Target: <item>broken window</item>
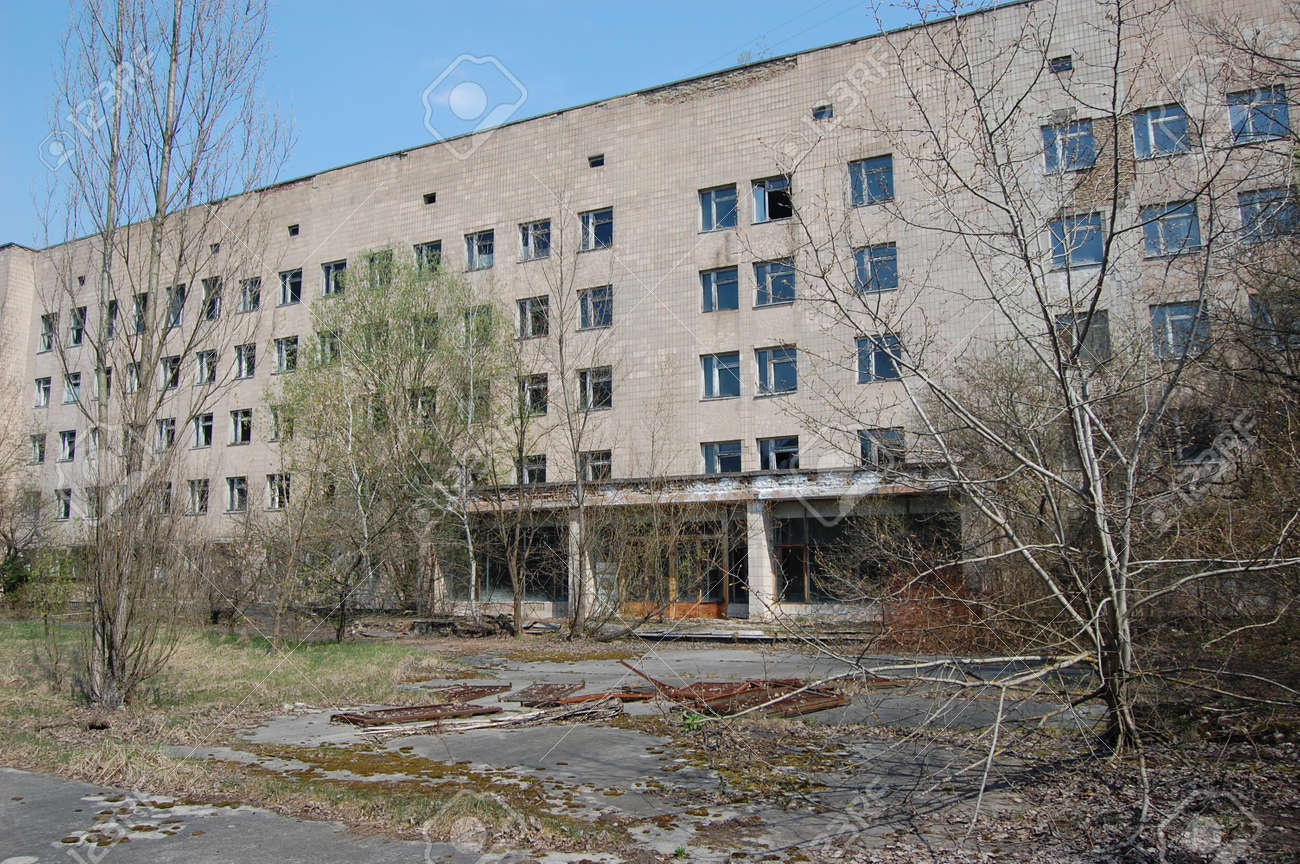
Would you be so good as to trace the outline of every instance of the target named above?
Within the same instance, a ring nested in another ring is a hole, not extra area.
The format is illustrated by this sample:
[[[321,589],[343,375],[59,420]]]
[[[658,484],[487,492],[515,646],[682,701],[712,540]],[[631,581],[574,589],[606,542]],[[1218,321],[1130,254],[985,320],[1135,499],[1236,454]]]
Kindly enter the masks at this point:
[[[1111,348],[1107,310],[1098,309],[1090,313],[1069,313],[1056,316],[1055,324],[1067,355],[1074,352],[1074,347],[1082,341],[1082,345],[1078,352],[1079,360],[1088,365],[1097,365],[1109,359],[1111,355]]]
[[[612,407],[612,366],[603,366],[579,371],[579,408],[584,411],[608,409]]]
[[[134,295],[132,315],[133,331],[138,334],[143,333],[146,327],[149,302],[149,296],[147,292]]]
[[[334,296],[343,293],[343,278],[347,268],[347,262],[345,259],[322,264],[322,296]]]
[[[546,473],[546,455],[532,455],[516,461],[516,471],[518,482],[522,484],[541,484],[547,482]]]
[[[799,440],[797,436],[787,436],[757,439],[760,457],[760,469],[768,471],[781,470],[797,470],[799,466]]]
[[[226,477],[227,483],[227,512],[245,512],[247,508],[247,499],[248,493],[246,476]]]
[[[87,315],[87,308],[84,306],[73,308],[69,322],[69,346],[79,346],[83,343],[85,334]]]
[[[57,323],[58,317],[57,313],[49,313],[41,315],[41,328],[39,346],[39,352],[47,352],[52,350],[54,346],[57,330]]]
[[[285,508],[289,504],[291,475],[285,473],[267,474],[267,485],[266,489],[268,509],[277,510]]]
[[[172,355],[160,358],[159,371],[159,381],[160,389],[165,391],[176,389],[179,385],[181,359],[179,355]]]
[[[706,474],[737,473],[742,470],[741,443],[738,439],[728,441],[708,442],[701,445]]]
[[[779,346],[768,348],[757,349],[755,353],[758,370],[758,393],[763,396],[797,391],[797,349],[793,346]]]
[[[63,401],[66,404],[74,404],[80,401],[81,389],[81,372],[70,372],[65,375],[65,390]]]
[[[1188,354],[1197,355],[1209,347],[1210,325],[1207,314],[1199,302],[1179,302],[1154,305],[1149,308],[1153,337],[1153,345],[1155,356],[1162,359],[1178,359]]]
[[[284,405],[270,406],[270,416],[271,426],[268,440],[275,441],[287,440],[293,436],[293,417]],[[429,388],[428,403],[428,409],[431,414],[433,409],[432,388]]]
[[[895,468],[902,462],[904,453],[904,430],[900,427],[880,427],[859,430],[860,462],[861,467]]]
[[[429,241],[413,246],[417,268],[420,272],[429,273],[435,271],[441,266],[442,258],[442,248],[441,241]]]
[[[238,311],[244,313],[255,311],[260,308],[260,295],[261,281],[260,277],[252,277],[242,281],[241,285],[240,300]]]
[[[60,453],[58,462],[70,462],[75,460],[77,434],[75,430],[64,430],[59,433],[60,439]]]
[[[193,446],[196,450],[211,447],[213,440],[214,414],[210,412],[197,415],[193,420]]]
[[[580,214],[581,232],[581,251],[587,251],[612,247],[613,238],[613,208],[603,208],[598,210],[588,211]]]
[[[166,327],[171,328],[179,327],[182,323],[183,311],[187,295],[186,286],[181,284],[171,286],[167,290],[167,308]]]
[[[541,373],[521,377],[519,382],[521,400],[523,409],[526,413],[534,415],[543,415],[547,413],[548,407],[548,393],[549,387],[547,374]]]
[[[280,306],[298,304],[301,300],[302,272],[300,268],[280,273],[281,291],[280,289]]]
[[[580,292],[580,329],[606,328],[612,326],[612,286],[607,285],[584,290]]]
[[[782,176],[752,181],[752,189],[754,209],[754,223],[761,223],[789,218],[793,215],[790,177]]]
[[[298,342],[298,336],[276,338],[274,342],[275,358],[272,372],[276,374],[289,373],[295,371],[297,366]]]
[[[173,445],[175,441],[176,427],[176,421],[174,417],[172,418],[161,418],[156,421],[155,449],[162,451],[167,449]]]
[[[318,333],[318,358],[321,365],[332,365],[340,362],[341,354],[341,345],[338,332],[330,332]]]
[[[487,269],[493,267],[494,253],[494,230],[486,230],[466,235],[467,270],[474,270]]]
[[[34,407],[39,408],[43,408],[48,407],[50,398],[51,384],[51,377],[43,377],[35,379],[35,392]]]
[[[236,361],[235,374],[236,379],[249,379],[254,376],[256,368],[256,348],[255,344],[236,345],[235,350]]]
[[[208,479],[193,479],[188,481],[188,513],[192,515],[202,515],[208,513],[209,483]]]
[[[521,254],[521,261],[527,261],[549,257],[551,228],[549,219],[520,224]]]
[[[231,411],[232,436],[231,445],[242,445],[251,443],[252,431],[252,409],[237,409]]]
[[[517,301],[518,316],[518,336],[522,339],[543,337],[549,334],[549,299],[546,295],[522,299]]]
[[[217,366],[217,352],[213,350],[201,350],[196,353],[196,372],[195,385],[205,385],[215,383]]]
[[[30,464],[41,464],[45,462],[46,456],[46,436],[44,433],[30,436]]]
[[[64,521],[71,519],[71,508],[72,490],[69,488],[55,489],[55,520]]]
[[[204,320],[211,321],[217,320],[220,315],[221,305],[222,283],[220,278],[214,277],[202,280],[202,309],[201,313]]]
[[[608,450],[583,451],[580,455],[580,463],[584,478],[589,482],[597,482],[609,480],[612,475],[612,452]]]
[[[1264,345],[1274,350],[1295,349],[1300,348],[1300,298],[1279,293],[1268,297],[1257,295],[1250,297],[1250,307],[1252,319]]]
[[[1300,229],[1300,212],[1294,191],[1286,187],[1240,192],[1238,198],[1243,231],[1247,242],[1259,242],[1269,239],[1297,233]]]

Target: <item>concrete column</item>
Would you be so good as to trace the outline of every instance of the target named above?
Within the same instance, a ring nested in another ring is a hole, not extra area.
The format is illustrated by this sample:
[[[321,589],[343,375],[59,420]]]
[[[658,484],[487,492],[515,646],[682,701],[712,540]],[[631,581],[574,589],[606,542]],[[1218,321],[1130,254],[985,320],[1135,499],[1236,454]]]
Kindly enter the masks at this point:
[[[579,511],[575,508],[568,513],[568,571],[570,615],[572,616],[575,610],[574,604],[581,598],[584,608],[582,612],[584,619],[594,607],[595,597],[595,582],[590,560],[582,563],[582,523],[579,516]]]
[[[747,563],[749,590],[749,620],[770,620],[775,617],[773,607],[776,600],[776,582],[771,543],[773,535],[770,513],[763,501],[754,500],[746,503]]]

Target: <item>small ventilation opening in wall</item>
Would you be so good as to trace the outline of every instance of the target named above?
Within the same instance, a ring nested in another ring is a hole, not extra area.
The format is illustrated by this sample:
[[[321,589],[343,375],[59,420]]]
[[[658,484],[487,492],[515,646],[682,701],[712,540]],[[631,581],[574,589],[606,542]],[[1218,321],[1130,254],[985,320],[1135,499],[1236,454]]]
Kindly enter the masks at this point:
[[[812,115],[814,120],[828,120],[834,118],[833,106],[829,105],[815,106],[812,110]]]
[[[290,237],[294,237],[298,236],[300,231],[299,224],[295,224],[288,225],[288,233]]]
[[[430,205],[436,203],[437,197],[437,192],[428,192],[423,195],[423,203],[426,205]]]
[[[590,156],[588,158],[589,167],[594,168],[605,166],[605,157],[603,153]]]
[[[1072,55],[1065,55],[1049,59],[1049,70],[1053,73],[1060,74],[1066,72],[1072,71],[1073,67]]]

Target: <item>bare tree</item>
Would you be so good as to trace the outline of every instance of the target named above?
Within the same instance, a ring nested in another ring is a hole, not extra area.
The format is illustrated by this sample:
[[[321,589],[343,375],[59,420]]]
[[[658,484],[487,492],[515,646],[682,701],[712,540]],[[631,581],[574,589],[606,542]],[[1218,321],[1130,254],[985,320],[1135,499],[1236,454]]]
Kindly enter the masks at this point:
[[[67,401],[77,404],[84,423],[81,461],[87,490],[87,536],[60,538],[90,549],[86,575],[91,614],[85,686],[93,702],[117,708],[162,665],[170,649],[165,624],[175,616],[182,588],[184,539],[172,502],[181,430],[201,414],[229,379],[216,360],[240,332],[221,317],[222,289],[262,267],[257,196],[236,197],[271,180],[284,154],[284,135],[260,102],[258,83],[267,47],[266,4],[221,0],[174,0],[173,4],[120,0],[80,6],[68,30],[53,122],[60,131],[64,163],[52,179],[46,227],[48,243],[84,238],[58,247],[48,274],[40,274],[46,329],[63,375]],[[193,374],[202,387],[179,389],[180,377]]]
[[[913,7],[915,16],[934,25],[885,35],[877,67],[866,64],[841,83],[850,103],[836,105],[837,139],[814,136],[780,147],[779,165],[795,184],[791,238],[812,319],[827,323],[828,340],[809,348],[800,374],[837,412],[834,422],[802,417],[828,444],[855,459],[893,429],[907,436],[906,454],[884,474],[907,487],[959,496],[967,516],[956,560],[901,559],[912,583],[929,578],[941,593],[949,583],[934,577],[960,566],[970,582],[1015,582],[1021,592],[985,595],[983,611],[1005,636],[1008,656],[1052,658],[1044,667],[1090,666],[1107,713],[1109,741],[1122,749],[1141,740],[1134,708],[1141,687],[1156,680],[1144,663],[1153,616],[1196,587],[1264,579],[1296,566],[1294,510],[1249,543],[1224,544],[1222,525],[1198,523],[1176,493],[1188,484],[1187,464],[1225,440],[1244,451],[1248,422],[1230,406],[1245,401],[1213,359],[1210,310],[1244,306],[1243,286],[1233,278],[1245,249],[1253,255],[1271,244],[1270,212],[1239,228],[1239,193],[1290,179],[1289,161],[1272,133],[1243,142],[1239,129],[1225,122],[1224,93],[1258,85],[1263,68],[1229,70],[1196,51],[1168,51],[1158,37],[1180,12],[1175,5],[1114,0],[1099,5],[1098,48],[1060,63],[1053,40],[1057,9],[1051,2],[1001,10],[996,18],[960,8]],[[1153,139],[1142,110],[1177,103],[1175,135]],[[855,133],[872,151],[845,155],[832,142]],[[1174,158],[1178,171],[1157,170],[1151,156]],[[897,99],[873,100],[870,87],[888,88]],[[878,162],[856,159],[889,153],[887,177]],[[1198,429],[1188,420],[1199,410],[1207,419]],[[905,111],[875,108],[901,100]],[[1293,461],[1267,466],[1290,472]]]
[[[547,255],[523,271],[523,290],[534,293],[546,303],[547,337],[533,354],[535,364],[549,375],[549,411],[555,415],[546,438],[551,452],[561,457],[544,466],[548,479],[568,475],[573,479],[566,487],[570,506],[567,557],[570,565],[569,622],[570,636],[582,635],[597,598],[593,551],[596,538],[589,525],[593,509],[587,498],[592,484],[606,478],[606,469],[593,464],[593,450],[606,451],[617,432],[605,411],[613,405],[613,377],[619,359],[611,337],[616,301],[614,280],[616,249],[598,256],[584,255],[614,246],[614,218],[612,208],[579,213],[566,193],[571,178],[562,175],[538,182],[553,193],[560,218],[547,224]],[[520,481],[526,479],[523,463],[519,467]]]

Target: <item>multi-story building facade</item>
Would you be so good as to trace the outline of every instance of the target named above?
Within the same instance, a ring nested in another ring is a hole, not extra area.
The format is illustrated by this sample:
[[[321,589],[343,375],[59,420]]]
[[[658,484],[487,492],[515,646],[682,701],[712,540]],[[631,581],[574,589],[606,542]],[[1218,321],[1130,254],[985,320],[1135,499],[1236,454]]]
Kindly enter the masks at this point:
[[[287,491],[265,395],[285,366],[288,346],[313,340],[310,309],[330,296],[340,270],[366,251],[387,246],[458,272],[518,323],[520,339],[537,343],[535,376],[555,376],[547,348],[567,327],[574,389],[590,416],[577,465],[559,435],[541,441],[520,470],[523,481],[549,489],[557,526],[572,531],[564,492],[577,470],[586,473],[594,506],[704,504],[715,508],[709,535],[725,556],[720,572],[679,593],[683,612],[766,616],[831,601],[816,580],[818,545],[863,498],[916,522],[943,523],[958,507],[916,443],[915,408],[894,358],[899,352],[943,351],[978,338],[985,313],[952,285],[978,282],[997,254],[958,243],[936,223],[934,167],[919,156],[935,116],[960,127],[960,79],[941,75],[941,47],[958,25],[946,20],[899,33],[859,39],[612,98],[299,178],[258,192],[259,258],[226,272],[218,336],[170,354],[181,366],[160,373],[201,384],[214,368],[229,385],[185,427],[157,431],[188,441],[177,505],[187,504],[195,534],[218,537],[248,508],[276,508]],[[1185,16],[1203,3],[1163,13],[1161,35],[1093,26],[1093,0],[1013,3],[963,19],[964,38],[984,48],[969,74],[980,81],[1000,60],[996,46],[1043,33],[1051,40],[1021,54],[1000,87],[1030,95],[1016,110],[1027,201],[1044,213],[1041,251],[1043,270],[1063,286],[1098,262],[1102,203],[1072,186],[1072,207],[1054,198],[1063,174],[1107,168],[1106,131],[1121,115],[1119,219],[1133,228],[1110,254],[1127,257],[1135,279],[1182,248],[1208,219],[1205,205],[1148,209],[1182,197],[1163,187],[1201,171],[1187,129],[1230,139],[1253,123],[1265,141],[1287,119],[1287,93],[1273,81],[1224,79],[1198,105],[1183,105],[1157,70],[1175,69],[1203,50]],[[93,433],[77,403],[96,376],[92,357],[78,357],[79,328],[105,326],[93,275],[78,292],[69,281],[93,273],[93,239],[40,250],[0,248],[5,377],[20,383],[33,482],[54,521],[70,527],[95,517],[82,465]],[[1126,328],[1177,348],[1185,298],[1135,294],[1106,301],[1116,343]],[[896,303],[898,326],[865,335],[827,303],[839,285]],[[537,612],[557,611],[572,590],[562,582],[536,591]],[[208,315],[197,271],[180,315]],[[1252,202],[1233,191],[1226,219],[1250,221]],[[572,316],[557,315],[557,291],[573,292]],[[919,98],[937,106],[925,123],[914,116]],[[1123,104],[1087,99],[1123,90]],[[645,478],[674,478],[646,493]],[[1166,274],[1159,291],[1178,293]],[[913,469],[885,471],[890,460]]]

